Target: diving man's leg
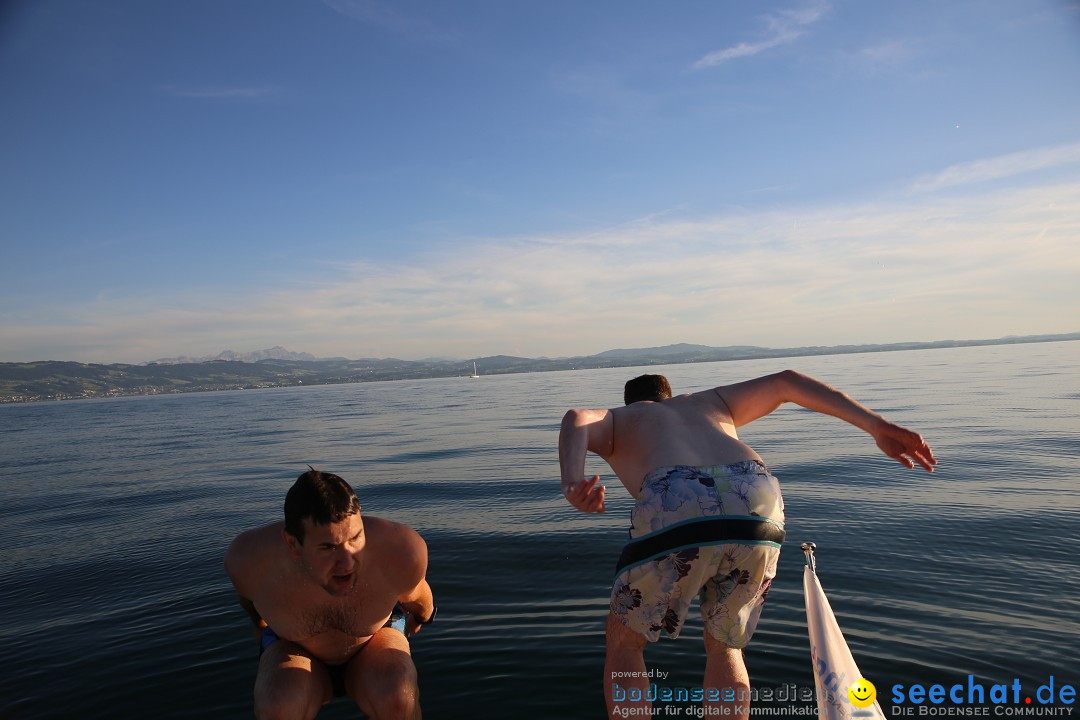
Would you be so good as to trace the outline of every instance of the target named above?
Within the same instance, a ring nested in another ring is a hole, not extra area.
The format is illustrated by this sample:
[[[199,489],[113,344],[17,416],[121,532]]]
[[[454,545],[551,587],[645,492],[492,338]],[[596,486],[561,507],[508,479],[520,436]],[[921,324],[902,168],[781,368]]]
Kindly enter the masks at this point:
[[[609,718],[617,717],[614,713],[614,708],[646,707],[651,709],[651,703],[647,698],[649,687],[649,679],[646,675],[646,668],[643,657],[644,648],[648,642],[646,638],[622,624],[613,614],[609,613],[606,629],[606,657],[604,673],[604,692]],[[636,701],[629,698],[638,697]]]
[[[705,708],[716,707],[722,716],[731,717],[747,716],[749,704],[749,681],[742,650],[725,645],[714,639],[706,627],[704,634],[707,659],[703,688],[719,688],[722,697],[733,697],[733,700],[713,702],[705,701]],[[727,694],[729,688],[733,692],[733,696]]]

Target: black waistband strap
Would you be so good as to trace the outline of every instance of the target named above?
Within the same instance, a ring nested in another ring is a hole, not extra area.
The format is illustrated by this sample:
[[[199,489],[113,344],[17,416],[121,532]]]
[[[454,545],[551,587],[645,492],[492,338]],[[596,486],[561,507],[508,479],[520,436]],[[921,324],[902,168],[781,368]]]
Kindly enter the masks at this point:
[[[781,527],[765,518],[756,519],[712,517],[675,526],[640,539],[633,540],[625,546],[617,563],[616,575],[625,569],[655,556],[659,556],[683,547],[722,544],[728,542],[770,542],[782,545],[786,533]]]

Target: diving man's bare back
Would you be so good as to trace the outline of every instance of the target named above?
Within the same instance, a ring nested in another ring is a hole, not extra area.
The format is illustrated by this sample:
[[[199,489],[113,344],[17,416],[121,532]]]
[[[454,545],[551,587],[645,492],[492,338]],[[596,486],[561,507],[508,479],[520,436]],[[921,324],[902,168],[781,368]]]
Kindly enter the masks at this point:
[[[656,402],[644,401],[613,409],[574,409],[564,415],[560,438],[560,452],[563,492],[574,506],[586,512],[603,512],[604,489],[598,477],[584,478],[585,451],[594,452],[606,461],[635,499],[645,475],[656,468],[679,465],[724,465],[744,460],[761,460],[756,451],[738,438],[736,429],[768,414],[787,401],[847,421],[872,435],[881,450],[911,469],[917,463],[929,472],[936,462],[929,447],[918,434],[887,421],[843,393],[816,380],[790,370],[776,374]]]

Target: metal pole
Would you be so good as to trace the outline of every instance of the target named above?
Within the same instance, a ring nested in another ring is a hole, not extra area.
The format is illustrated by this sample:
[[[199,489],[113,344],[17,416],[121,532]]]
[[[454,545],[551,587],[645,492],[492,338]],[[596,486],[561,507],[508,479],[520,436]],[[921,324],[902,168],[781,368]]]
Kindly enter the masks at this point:
[[[816,548],[816,544],[812,542],[805,542],[800,546],[804,553],[807,567],[816,574],[816,561],[814,555],[814,551]]]

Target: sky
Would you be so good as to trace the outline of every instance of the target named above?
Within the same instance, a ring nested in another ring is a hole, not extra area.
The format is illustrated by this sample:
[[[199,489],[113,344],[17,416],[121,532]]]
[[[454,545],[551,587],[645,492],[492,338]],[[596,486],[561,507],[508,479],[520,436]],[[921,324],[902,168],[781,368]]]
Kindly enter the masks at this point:
[[[0,0],[0,361],[134,362],[281,346],[322,357],[472,358],[498,354],[556,357],[679,343],[779,347],[967,339],[1080,331],[1080,5],[1076,0],[726,1],[284,0]]]

